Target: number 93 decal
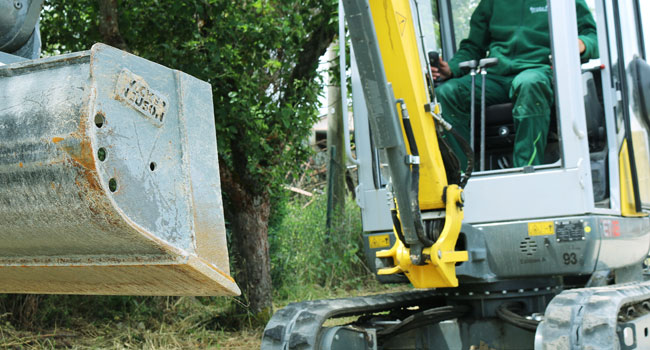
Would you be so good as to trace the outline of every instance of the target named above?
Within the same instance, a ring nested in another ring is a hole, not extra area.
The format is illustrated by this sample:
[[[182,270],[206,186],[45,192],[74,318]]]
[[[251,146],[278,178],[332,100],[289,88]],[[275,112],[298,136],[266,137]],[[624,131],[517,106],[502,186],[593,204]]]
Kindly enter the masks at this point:
[[[564,253],[563,256],[563,261],[565,265],[576,265],[577,263],[578,262],[576,253]]]

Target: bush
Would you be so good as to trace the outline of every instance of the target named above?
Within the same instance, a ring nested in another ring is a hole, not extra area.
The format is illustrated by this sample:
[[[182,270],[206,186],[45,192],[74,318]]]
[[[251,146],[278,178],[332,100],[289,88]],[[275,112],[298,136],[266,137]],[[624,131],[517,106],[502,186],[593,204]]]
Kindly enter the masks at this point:
[[[327,208],[327,195],[316,195],[310,202],[303,199],[295,199],[286,206],[283,219],[279,225],[270,228],[269,235],[273,281],[277,299],[301,300],[309,296],[313,287],[329,290],[335,287],[348,289],[362,287],[372,277],[364,262],[360,211],[352,199],[347,200],[341,227],[333,227],[328,235],[325,225]]]

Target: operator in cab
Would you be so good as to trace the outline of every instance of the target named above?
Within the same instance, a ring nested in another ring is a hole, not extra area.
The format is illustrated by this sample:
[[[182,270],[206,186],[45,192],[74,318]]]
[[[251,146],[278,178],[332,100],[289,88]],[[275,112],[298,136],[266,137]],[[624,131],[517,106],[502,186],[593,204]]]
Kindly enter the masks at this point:
[[[436,88],[436,95],[442,108],[443,117],[465,138],[469,140],[471,76],[458,67],[460,62],[491,57],[499,58],[498,64],[488,69],[486,80],[486,106],[510,102],[514,104],[513,113],[515,136],[513,151],[513,164],[515,168],[543,164],[552,107],[554,100],[553,78],[547,0],[481,0],[471,17],[469,36],[461,42],[457,53],[447,62],[441,60],[439,69],[432,67],[433,78],[450,79]],[[594,19],[584,0],[576,0],[579,51],[583,62],[598,57],[597,31]],[[444,135],[445,139],[459,159],[462,167],[466,167],[467,159],[458,142],[452,136]],[[481,82],[477,78],[477,90],[481,89]]]

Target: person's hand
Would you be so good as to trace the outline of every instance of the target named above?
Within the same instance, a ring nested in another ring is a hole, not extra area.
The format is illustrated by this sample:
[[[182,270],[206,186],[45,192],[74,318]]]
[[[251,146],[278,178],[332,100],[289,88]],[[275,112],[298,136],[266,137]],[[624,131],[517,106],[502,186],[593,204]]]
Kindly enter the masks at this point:
[[[586,46],[582,40],[580,39],[578,39],[578,41],[579,53],[582,54],[586,51]]]
[[[434,80],[439,80],[439,78],[443,78],[441,79],[444,80],[451,78],[452,74],[448,63],[440,58],[439,63],[439,68],[433,67],[431,67],[432,77],[433,75]]]

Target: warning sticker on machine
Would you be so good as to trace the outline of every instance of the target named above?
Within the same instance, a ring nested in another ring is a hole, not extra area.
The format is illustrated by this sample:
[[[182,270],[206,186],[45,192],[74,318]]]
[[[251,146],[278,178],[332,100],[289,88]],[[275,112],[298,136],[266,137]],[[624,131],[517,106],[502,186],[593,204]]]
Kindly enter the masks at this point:
[[[383,234],[385,235],[381,235],[371,236],[369,238],[369,246],[371,249],[384,248],[389,247],[390,245],[390,238],[388,234]]]
[[[534,222],[528,223],[528,232],[529,236],[534,236],[555,235],[555,227],[553,221],[547,221],[545,222]]]

